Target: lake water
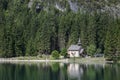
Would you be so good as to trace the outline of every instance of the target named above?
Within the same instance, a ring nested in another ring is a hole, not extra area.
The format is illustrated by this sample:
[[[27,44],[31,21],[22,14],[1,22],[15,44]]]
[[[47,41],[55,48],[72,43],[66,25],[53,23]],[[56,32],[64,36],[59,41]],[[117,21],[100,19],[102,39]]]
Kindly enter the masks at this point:
[[[85,64],[69,63],[66,64],[62,63],[18,63],[20,64],[12,63],[0,63],[0,80],[120,80],[120,64],[97,64],[91,65]]]

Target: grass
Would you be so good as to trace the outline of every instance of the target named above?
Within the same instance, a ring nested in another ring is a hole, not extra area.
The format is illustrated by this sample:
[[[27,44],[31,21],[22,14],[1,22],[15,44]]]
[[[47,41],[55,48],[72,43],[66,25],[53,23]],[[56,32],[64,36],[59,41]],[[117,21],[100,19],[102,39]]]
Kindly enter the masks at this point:
[[[96,63],[101,64],[102,62],[102,64],[106,62],[104,57],[101,57],[97,58],[75,58],[75,61],[74,58],[69,59],[69,63],[70,62],[83,63],[87,63],[91,64]]]
[[[6,58],[0,58],[0,60],[63,60],[61,59],[56,59],[51,56],[52,55],[46,55],[48,56],[42,55],[44,56],[23,56],[25,57],[22,56],[18,57]]]
[[[87,63],[87,64],[105,64],[106,62],[110,62],[105,60],[105,58],[104,57],[97,57],[97,58],[68,58],[68,59],[64,59],[64,58],[63,59],[55,59],[52,56],[42,56],[42,57],[39,57],[39,56],[25,56],[25,57],[3,58],[3,60],[7,61],[6,60],[9,61],[10,60],[10,61],[18,60],[19,61],[20,60],[24,61],[24,60],[28,60],[29,61],[29,60],[33,60],[34,61],[36,60],[36,61],[44,61],[45,62],[46,60],[51,62],[65,62],[66,61],[67,63],[74,63],[75,62],[75,63]],[[119,63],[120,63],[120,60]],[[1,60],[2,60],[2,59]],[[45,61],[44,60],[45,60]]]

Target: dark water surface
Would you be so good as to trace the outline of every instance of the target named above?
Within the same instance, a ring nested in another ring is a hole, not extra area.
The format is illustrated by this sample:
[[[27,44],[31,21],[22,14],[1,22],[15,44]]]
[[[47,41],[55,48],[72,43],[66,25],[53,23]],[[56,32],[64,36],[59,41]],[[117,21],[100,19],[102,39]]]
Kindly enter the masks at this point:
[[[120,64],[105,64],[99,65],[95,64],[93,65],[83,64],[71,63],[67,64],[61,63],[35,63],[37,64],[31,63],[33,64],[29,63],[30,64],[26,63],[22,64],[4,63],[0,63],[0,80],[120,80]]]

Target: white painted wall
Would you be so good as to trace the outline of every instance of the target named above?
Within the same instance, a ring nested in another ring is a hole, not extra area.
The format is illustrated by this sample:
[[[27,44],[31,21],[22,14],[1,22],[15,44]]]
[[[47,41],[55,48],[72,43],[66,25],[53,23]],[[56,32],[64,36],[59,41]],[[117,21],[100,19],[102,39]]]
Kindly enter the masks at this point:
[[[68,53],[70,56],[71,57],[79,57],[80,55],[79,56],[79,51],[68,51]]]

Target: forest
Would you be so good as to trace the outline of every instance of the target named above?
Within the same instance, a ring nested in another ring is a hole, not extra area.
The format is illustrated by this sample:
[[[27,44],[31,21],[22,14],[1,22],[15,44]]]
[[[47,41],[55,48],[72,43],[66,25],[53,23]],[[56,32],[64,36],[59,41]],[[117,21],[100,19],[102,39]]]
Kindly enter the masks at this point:
[[[46,8],[44,8],[42,2],[41,4],[36,1],[35,0],[32,6],[33,7],[28,7],[28,4],[29,0],[0,0],[0,57],[8,57],[29,56],[36,56],[40,54],[50,54],[54,50],[58,50],[59,52],[63,49],[66,48],[66,49],[72,44],[77,44],[79,38],[81,39],[82,45],[85,50],[85,53],[89,54],[87,49],[90,48],[94,48],[94,53],[101,53],[105,54],[106,57],[113,57],[120,56],[120,19],[119,17],[115,17],[111,15],[107,12],[101,12],[96,11],[92,12],[87,11],[85,12],[79,11],[75,12],[71,10],[70,11],[70,7],[66,2],[66,11],[61,11],[52,6],[52,5]]]

